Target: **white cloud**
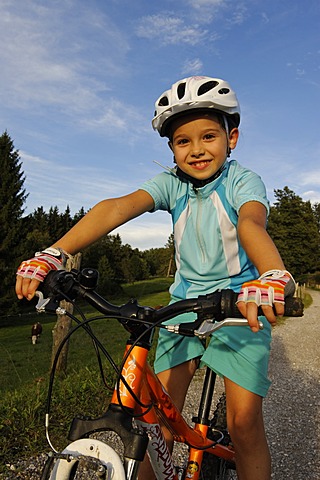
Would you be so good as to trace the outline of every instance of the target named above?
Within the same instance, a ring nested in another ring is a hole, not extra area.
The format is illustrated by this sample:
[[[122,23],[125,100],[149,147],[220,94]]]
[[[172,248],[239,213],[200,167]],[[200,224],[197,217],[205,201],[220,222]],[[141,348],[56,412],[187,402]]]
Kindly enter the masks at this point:
[[[225,10],[228,6],[230,2],[227,0],[189,0],[188,3],[192,7],[193,11],[190,12],[190,14],[194,20],[202,23],[203,24],[209,24],[215,19],[219,17],[221,12]],[[231,4],[233,11],[234,7],[233,4]]]
[[[307,185],[320,186],[320,169],[315,169],[317,170],[311,170],[302,174],[301,178],[300,176],[300,181],[301,185]]]
[[[209,7],[216,7],[223,6],[227,3],[226,0],[189,0],[189,2],[188,2],[192,7],[197,9]]]
[[[302,198],[306,201],[308,200],[312,203],[320,203],[320,193],[319,191],[309,190],[310,191],[306,191],[301,194]]]
[[[113,233],[119,233],[122,239],[122,243],[131,245],[134,248],[138,248],[141,250],[152,248],[163,247],[165,246],[172,231],[172,227],[169,215],[162,212],[157,212],[150,214],[146,214],[116,229]]]
[[[49,123],[59,116],[60,123],[87,130],[95,129],[107,136],[114,136],[119,132],[127,131],[129,144],[137,135],[147,130],[146,121],[133,105],[127,104],[116,98],[116,94],[118,79],[124,75],[128,76],[128,68],[126,56],[130,49],[129,44],[123,32],[118,29],[105,14],[82,2],[79,4],[73,0],[52,2],[45,5],[35,0],[27,3],[22,0],[4,5],[0,23],[0,43],[6,47],[0,50],[1,73],[0,78],[0,102],[3,108],[30,111],[30,119],[46,112]]]
[[[186,61],[183,66],[182,71],[183,75],[192,75],[199,74],[201,71],[203,67],[203,62],[198,58],[194,58],[196,59],[188,60]]]
[[[228,23],[233,26],[237,25],[238,26],[243,24],[247,18],[247,8],[244,4],[240,4],[235,7],[234,11],[231,12],[229,17],[228,18]]]
[[[134,139],[142,134],[149,134],[151,131],[150,126],[150,122],[146,120],[145,116],[135,107],[129,104],[122,102],[115,98],[109,98],[108,102],[101,106],[96,112],[92,112],[92,116],[83,116],[80,123],[87,128],[96,131],[101,131],[106,136],[111,137],[120,132],[126,132],[127,134],[126,142],[131,144]]]
[[[182,44],[195,45],[201,43],[208,34],[208,31],[203,29],[198,25],[187,25],[182,18],[167,14],[162,13],[155,15],[151,15],[143,17],[136,29],[136,34],[140,37],[150,39],[150,40],[155,39],[164,45],[173,45]]]
[[[58,160],[52,161],[31,155],[23,151],[19,152],[22,162],[22,167],[26,177],[25,186],[27,193],[30,192],[27,202],[27,210],[29,213],[40,206],[48,210],[52,206],[57,206],[63,212],[68,204],[72,212],[78,212],[82,206],[86,210],[92,207],[96,203],[103,199],[128,193],[133,188],[123,179],[115,180],[112,175],[112,168],[95,168],[88,162],[87,166],[82,166],[78,169],[71,165],[67,166]]]
[[[197,18],[202,18],[204,22],[206,18],[212,20],[213,16],[219,12],[220,10],[228,5],[228,0],[189,0],[188,2],[190,6],[194,9],[197,15]]]
[[[73,1],[56,1],[44,5],[40,2],[25,2],[20,0],[4,5],[0,18],[0,42],[3,47],[0,51],[1,72],[0,83],[0,97],[2,105],[10,103],[10,107],[25,108],[33,112],[45,106],[61,110],[66,114],[73,116],[101,104],[101,94],[112,90],[112,78],[124,72],[125,64],[124,60],[130,46],[123,34],[110,21],[106,16],[95,10]],[[68,28],[63,28],[67,20]],[[113,45],[112,49],[106,47]]]

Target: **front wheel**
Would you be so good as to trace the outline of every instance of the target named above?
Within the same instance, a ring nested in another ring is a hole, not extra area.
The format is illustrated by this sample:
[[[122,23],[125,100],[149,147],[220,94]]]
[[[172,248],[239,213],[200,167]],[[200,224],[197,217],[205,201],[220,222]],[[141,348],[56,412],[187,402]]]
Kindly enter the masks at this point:
[[[205,452],[203,458],[200,478],[203,480],[236,480],[237,478],[234,462],[230,462],[224,459]],[[227,429],[226,412],[226,398],[225,393],[220,398],[213,417],[210,423],[210,427],[208,431],[208,438],[217,441],[223,445],[231,445],[231,439]]]
[[[48,459],[42,473],[41,480],[95,480],[99,479],[106,480],[126,480],[124,468],[119,455],[108,445],[96,439],[79,439],[69,445],[63,450],[62,454],[70,456],[68,458],[48,457]]]

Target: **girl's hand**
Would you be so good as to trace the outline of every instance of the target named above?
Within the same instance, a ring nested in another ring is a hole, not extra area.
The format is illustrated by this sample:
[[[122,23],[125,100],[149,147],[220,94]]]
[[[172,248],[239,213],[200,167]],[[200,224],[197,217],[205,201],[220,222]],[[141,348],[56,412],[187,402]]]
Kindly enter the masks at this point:
[[[282,316],[284,312],[285,297],[289,295],[293,295],[295,291],[295,283],[290,273],[284,270],[270,270],[259,277],[259,279],[244,283],[238,297],[237,305],[242,315],[246,317],[253,332],[259,331],[257,318],[258,306],[261,306],[263,313],[271,324],[276,324],[276,316]],[[273,309],[274,305],[275,313]]]
[[[53,248],[51,247],[41,252],[37,252],[33,258],[22,262],[17,271],[16,289],[16,293],[19,299],[25,297],[30,301],[33,297],[40,283],[43,282],[46,276],[50,270],[60,270],[64,268],[68,255],[61,249]]]

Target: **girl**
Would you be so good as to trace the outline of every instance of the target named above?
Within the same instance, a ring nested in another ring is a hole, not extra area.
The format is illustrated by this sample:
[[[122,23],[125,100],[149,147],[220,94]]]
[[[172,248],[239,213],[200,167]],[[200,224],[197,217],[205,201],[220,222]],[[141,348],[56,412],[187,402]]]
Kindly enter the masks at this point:
[[[153,127],[163,137],[168,137],[170,148],[174,155],[175,166],[144,183],[138,190],[123,197],[105,200],[99,203],[73,228],[50,248],[36,254],[34,258],[22,263],[17,272],[16,292],[19,298],[32,298],[38,286],[49,270],[62,268],[66,257],[79,251],[126,222],[148,211],[165,210],[171,214],[174,230],[176,270],[175,281],[170,289],[171,302],[213,292],[218,289],[229,288],[239,292],[238,308],[248,320],[250,328],[234,327],[214,333],[206,350],[199,339],[175,336],[161,329],[155,363],[155,371],[177,406],[182,409],[189,384],[200,360],[224,378],[227,400],[227,423],[236,451],[237,476],[241,480],[269,480],[271,475],[271,462],[263,424],[262,403],[270,384],[267,375],[271,336],[270,324],[276,323],[276,315],[284,315],[284,296],[294,291],[294,281],[285,268],[277,249],[266,231],[266,221],[269,208],[264,185],[257,175],[228,157],[237,144],[239,134],[240,110],[237,98],[227,81],[208,77],[190,77],[177,82],[156,101]],[[147,461],[141,467],[140,479],[154,478]],[[258,331],[257,309],[260,304],[265,316],[260,318],[265,324],[264,330]],[[190,314],[179,316],[179,322],[190,321]],[[169,433],[163,428],[168,444],[173,443]]]

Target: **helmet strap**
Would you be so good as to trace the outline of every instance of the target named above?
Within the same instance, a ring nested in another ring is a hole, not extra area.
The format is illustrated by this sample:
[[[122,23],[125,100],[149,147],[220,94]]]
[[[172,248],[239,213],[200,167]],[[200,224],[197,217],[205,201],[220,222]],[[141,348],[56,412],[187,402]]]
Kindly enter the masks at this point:
[[[178,167],[176,169],[176,174],[181,180],[185,180],[189,182],[193,185],[194,188],[200,188],[212,182],[220,176],[223,171],[226,167],[224,163],[218,170],[217,172],[210,177],[206,179],[197,179],[191,176],[184,172]]]
[[[223,120],[224,124],[224,126],[227,138],[227,157],[230,157],[231,153],[231,149],[229,145],[229,134],[230,134],[228,121],[226,115],[222,115]]]

